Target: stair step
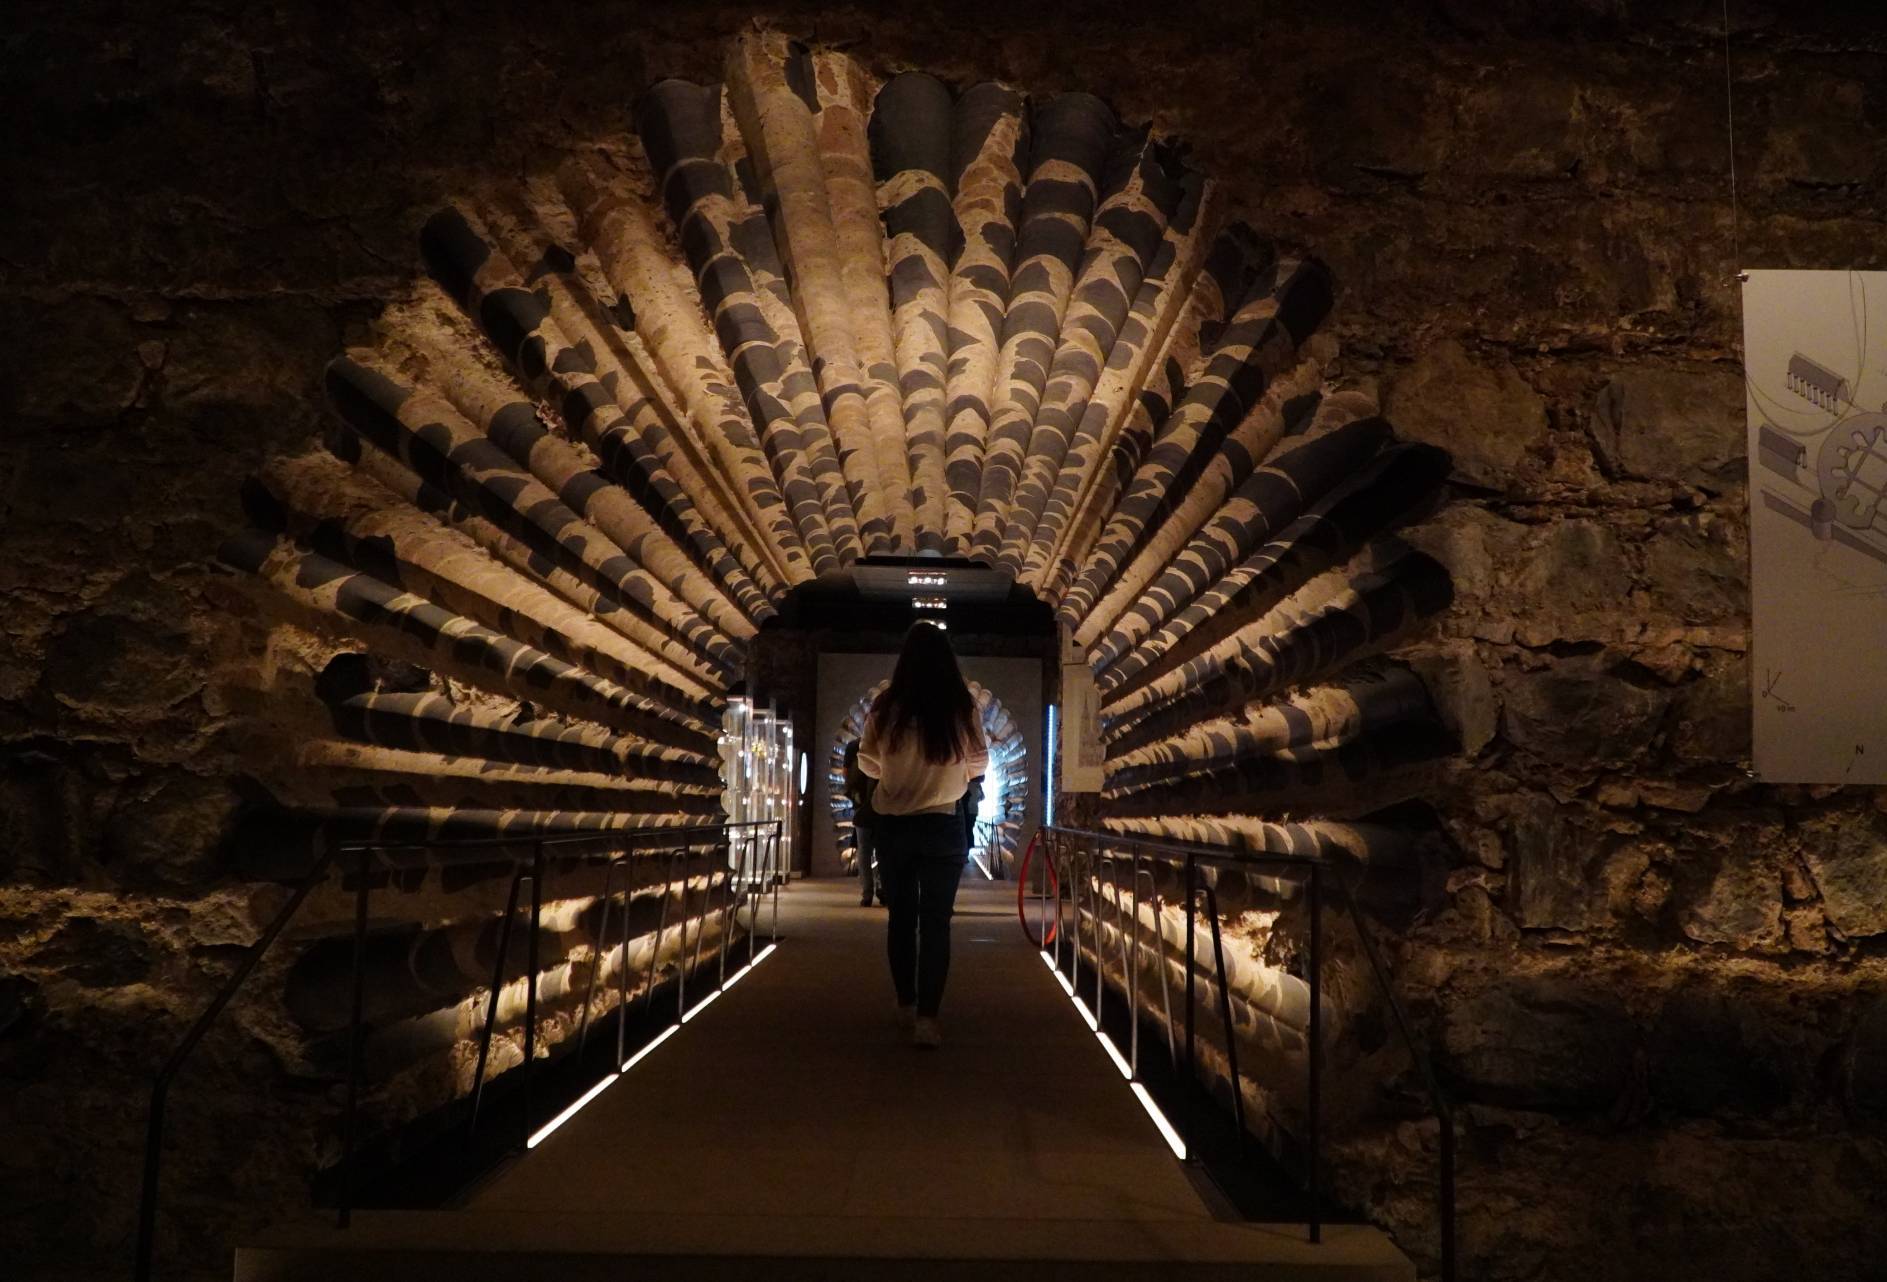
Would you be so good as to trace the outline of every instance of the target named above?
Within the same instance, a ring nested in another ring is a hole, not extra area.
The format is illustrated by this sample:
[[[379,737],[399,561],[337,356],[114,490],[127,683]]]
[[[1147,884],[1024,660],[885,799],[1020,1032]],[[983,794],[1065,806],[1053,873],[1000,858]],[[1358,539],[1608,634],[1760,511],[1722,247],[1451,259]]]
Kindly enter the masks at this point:
[[[449,1275],[455,1282],[629,1282],[644,1278],[693,1282],[759,1278],[774,1282],[881,1282],[886,1276],[929,1282],[1024,1282],[1164,1280],[1262,1277],[1271,1282],[1415,1282],[1414,1266],[1378,1229],[1355,1225],[1328,1225],[1322,1245],[1310,1245],[1303,1226],[1193,1220],[1082,1220],[852,1216],[668,1215],[651,1217],[439,1211],[357,1212],[352,1228],[284,1226],[237,1250],[236,1282],[410,1282]]]

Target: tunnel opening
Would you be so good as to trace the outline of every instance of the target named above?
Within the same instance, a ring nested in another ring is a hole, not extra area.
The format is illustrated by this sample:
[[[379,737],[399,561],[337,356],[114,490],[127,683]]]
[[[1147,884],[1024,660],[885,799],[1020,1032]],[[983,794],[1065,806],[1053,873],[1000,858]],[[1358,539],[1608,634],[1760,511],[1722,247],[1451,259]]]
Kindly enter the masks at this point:
[[[979,561],[941,556],[867,557],[849,568],[802,583],[782,597],[777,616],[765,622],[750,644],[745,695],[756,706],[771,705],[813,756],[797,809],[793,867],[803,875],[831,877],[854,874],[855,840],[842,785],[844,745],[860,733],[870,701],[888,680],[905,632],[918,620],[944,626],[979,704],[995,754],[979,812],[978,853],[989,876],[1003,877],[1044,816],[1045,797],[1039,782],[1048,736],[1047,711],[1055,701],[1061,638],[1051,609],[1009,574]]]
[[[977,810],[969,837],[971,862],[985,880],[1006,880],[1013,869],[1020,850],[1018,839],[1029,807],[1031,758],[1019,724],[997,696],[977,681],[968,681],[989,748],[990,766],[978,791]],[[826,750],[825,766],[836,842],[854,872],[858,872],[858,844],[852,804],[844,791],[844,759],[847,745],[861,738],[872,706],[887,684],[879,680],[855,701]]]
[[[351,837],[412,853],[398,908],[424,928],[315,957],[298,1036],[334,1041],[328,999],[365,974],[368,1067],[397,1039],[411,1058],[369,1092],[369,1129],[394,1136],[419,1109],[531,1071],[536,1061],[666,980],[694,985],[703,943],[731,939],[738,856],[692,838],[722,799],[729,718],[752,715],[766,750],[753,818],[785,820],[792,868],[819,877],[844,871],[826,770],[797,768],[889,673],[902,633],[919,617],[946,627],[968,678],[1008,712],[1022,745],[1014,848],[1026,845],[1054,794],[1052,710],[1082,691],[1082,773],[1061,822],[1255,851],[1385,859],[1401,836],[1357,820],[1425,783],[1420,674],[1376,661],[1448,604],[1448,574],[1419,547],[1388,536],[1438,493],[1449,464],[1440,449],[1394,440],[1371,386],[1351,384],[1326,320],[1331,274],[1234,222],[1181,153],[1082,94],[1036,109],[1006,87],[953,92],[920,73],[875,86],[842,52],[824,50],[825,96],[796,91],[805,52],[757,34],[738,44],[728,91],[668,79],[650,89],[622,152],[575,157],[526,193],[484,191],[427,218],[419,247],[431,280],[390,305],[322,380],[335,421],[322,449],[269,460],[250,488],[252,528],[225,544],[256,659],[236,677],[274,802],[324,842]],[[1304,960],[1267,899],[1251,899],[1266,934],[1240,1033],[1289,1051],[1301,1019],[1269,977]],[[598,834],[635,878],[525,871],[546,843]],[[935,201],[954,121],[977,126],[955,203]],[[336,888],[311,901],[333,934],[376,921]],[[511,861],[473,882],[452,844],[496,839]],[[336,646],[425,674],[423,690],[405,676],[323,666]],[[469,1056],[459,1008],[479,999],[500,1043]],[[961,245],[950,263],[916,229],[934,216]],[[815,111],[832,127],[830,156],[809,152]],[[528,955],[514,966],[500,941],[516,921]],[[304,876],[313,838],[271,876]],[[1064,210],[1071,172],[1092,208]],[[422,1017],[439,1036],[420,1047],[405,1024]],[[873,191],[912,196],[879,210]]]

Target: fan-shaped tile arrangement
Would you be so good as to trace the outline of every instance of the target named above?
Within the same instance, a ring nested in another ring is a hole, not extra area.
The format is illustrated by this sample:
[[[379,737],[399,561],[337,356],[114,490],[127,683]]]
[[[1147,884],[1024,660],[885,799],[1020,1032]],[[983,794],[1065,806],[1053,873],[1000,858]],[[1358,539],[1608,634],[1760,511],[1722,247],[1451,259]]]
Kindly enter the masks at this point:
[[[326,376],[335,425],[325,451],[270,464],[248,494],[255,531],[229,543],[225,559],[268,585],[262,609],[343,650],[419,666],[425,679],[314,682],[324,725],[284,715],[257,772],[280,803],[337,835],[529,834],[689,824],[710,813],[720,701],[741,677],[745,646],[791,588],[872,554],[946,552],[1002,565],[1049,605],[1091,658],[1103,693],[1109,769],[1101,820],[1115,830],[1370,859],[1395,839],[1365,816],[1408,794],[1446,745],[1419,682],[1391,652],[1451,599],[1443,568],[1392,534],[1437,494],[1449,463],[1439,450],[1396,441],[1367,387],[1341,384],[1330,271],[1228,220],[1223,192],[1174,141],[1128,125],[1086,93],[1033,97],[999,83],[956,88],[919,71],[878,82],[850,57],[754,30],[732,43],[721,86],[662,81],[644,92],[622,137],[579,142],[512,188],[475,192],[427,221],[418,245],[427,273]]]
[[[985,793],[999,796],[1002,802],[991,852],[993,861],[1013,862],[1029,795],[1029,767],[1022,730],[1007,709],[984,687],[973,680],[969,683],[989,748],[990,762],[984,785]],[[889,683],[881,681],[858,700],[841,723],[839,733],[828,749],[826,765],[830,799],[836,830],[849,862],[855,866],[857,845],[852,804],[844,794],[844,755],[847,743],[861,738],[871,706]]]

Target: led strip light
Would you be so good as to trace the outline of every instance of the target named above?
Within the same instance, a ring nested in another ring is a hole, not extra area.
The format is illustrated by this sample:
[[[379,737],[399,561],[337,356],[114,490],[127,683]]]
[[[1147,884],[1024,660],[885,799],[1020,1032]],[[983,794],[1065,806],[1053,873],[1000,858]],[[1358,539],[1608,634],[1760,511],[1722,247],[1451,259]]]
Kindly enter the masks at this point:
[[[1075,1004],[1088,1028],[1093,1031],[1122,1077],[1128,1082],[1135,1097],[1152,1120],[1176,1158],[1183,1161],[1188,1157],[1185,1141],[1157,1105],[1144,1085],[1134,1079],[1133,1070],[1114,1043],[1099,1026],[1097,1018],[1076,992],[1070,979],[1060,970],[1053,955],[1045,948],[1040,954],[1062,988]]]
[[[603,1077],[550,1121],[530,1136],[527,1142],[527,1150],[535,1148],[670,1038],[718,997],[756,967],[777,949],[777,943],[769,943],[749,963],[727,978],[724,984],[694,1006],[683,1013],[678,1022],[670,1025],[621,1064],[617,1070]]]

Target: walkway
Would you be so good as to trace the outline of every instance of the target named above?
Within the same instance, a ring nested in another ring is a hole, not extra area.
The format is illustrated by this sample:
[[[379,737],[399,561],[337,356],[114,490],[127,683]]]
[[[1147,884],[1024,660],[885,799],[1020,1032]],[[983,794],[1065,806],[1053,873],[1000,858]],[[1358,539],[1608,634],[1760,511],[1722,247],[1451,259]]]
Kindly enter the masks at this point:
[[[1266,1279],[1412,1280],[1409,1263],[1374,1229],[1333,1226],[1313,1249],[1298,1226],[1257,1226],[1218,1218],[1015,923],[1012,888],[967,880],[959,905],[942,1051],[920,1052],[898,1038],[882,959],[883,911],[857,907],[855,882],[800,883],[782,898],[782,945],[771,957],[538,1147],[478,1190],[460,1211],[358,1214],[353,1230],[284,1234],[240,1256],[239,1278],[350,1277],[416,1279],[448,1267],[454,1279],[938,1278],[1250,1278],[1259,1263]]]

